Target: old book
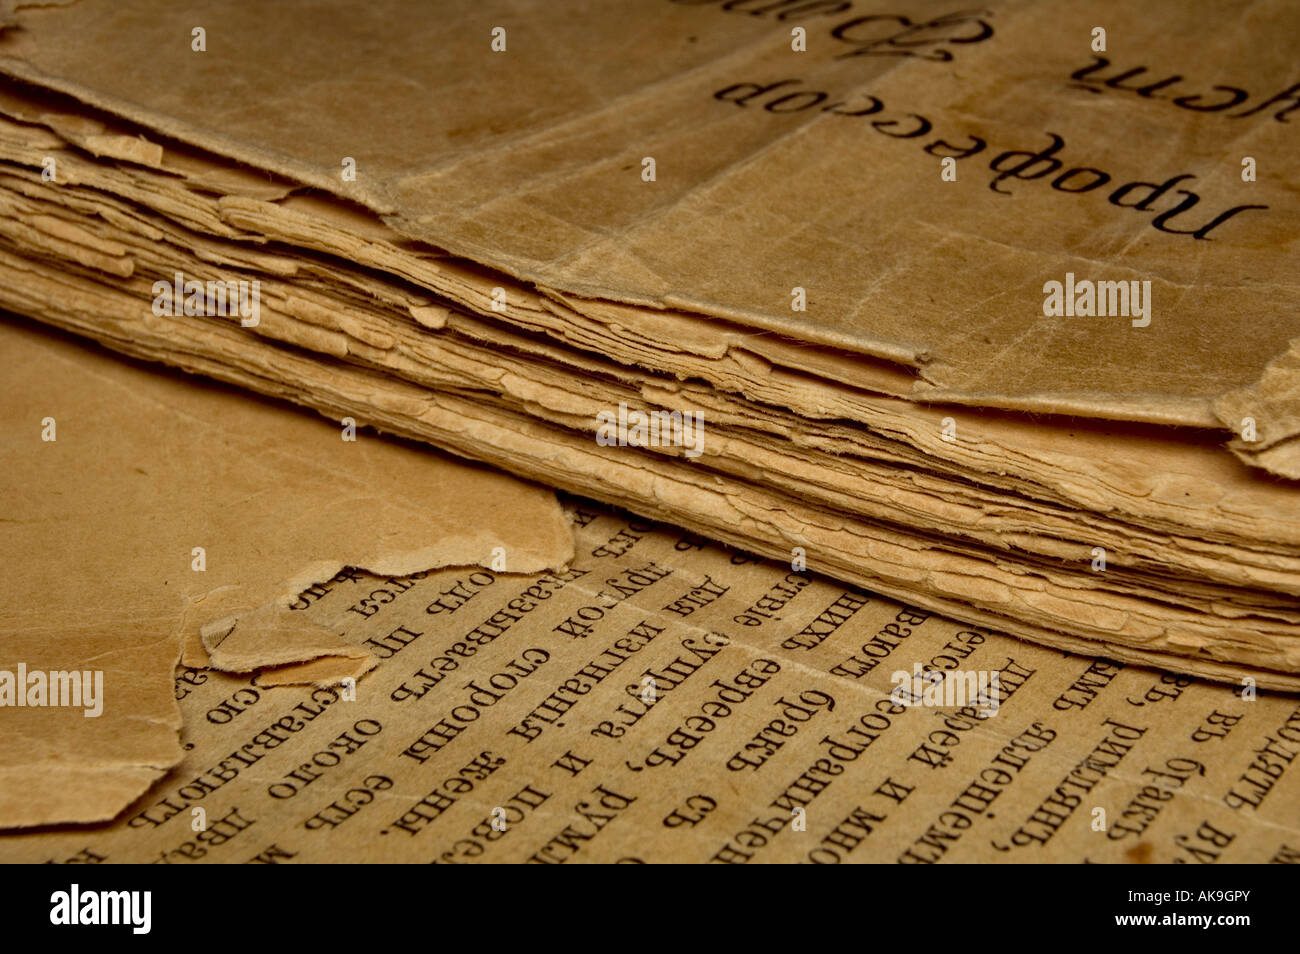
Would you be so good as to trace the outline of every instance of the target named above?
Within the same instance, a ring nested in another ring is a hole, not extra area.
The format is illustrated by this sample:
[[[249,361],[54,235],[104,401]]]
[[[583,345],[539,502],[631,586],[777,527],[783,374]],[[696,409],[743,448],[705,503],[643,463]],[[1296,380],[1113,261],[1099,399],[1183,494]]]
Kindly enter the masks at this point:
[[[454,740],[479,735],[451,788],[434,789],[385,822],[308,842],[302,833],[338,829],[360,806],[336,801],[305,821],[280,806],[321,775],[312,769],[268,787],[260,860],[312,858],[329,845],[420,861],[478,783],[519,789],[438,860],[845,860],[844,830],[869,860],[981,860],[1039,853],[1059,860],[1172,860],[1201,849],[1247,860],[1292,859],[1295,822],[1274,767],[1291,761],[1292,705],[1256,690],[1300,691],[1300,349],[1290,117],[1300,106],[1285,49],[1246,38],[1300,25],[1289,5],[1096,4],[1070,11],[1010,2],[975,11],[922,2],[904,15],[796,0],[594,2],[581,15],[541,1],[368,5],[287,0],[263,11],[93,2],[17,7],[0,18],[0,306],[131,355],[310,408],[382,447],[375,431],[421,442],[575,495],[578,555],[566,566],[553,518],[531,562],[382,585],[345,562],[396,574],[485,559],[431,545],[386,564],[358,526],[347,555],[308,539],[283,540],[286,565],[254,573],[267,592],[227,613],[215,600],[186,614],[148,665],[156,677],[180,654],[195,699],[285,700],[303,682],[291,733],[329,725],[352,757],[373,737],[409,739],[366,748],[351,797],[387,805],[430,763],[445,767]],[[104,856],[196,860],[254,824],[231,803],[216,837],[171,844],[192,792],[221,776],[243,805],[263,801],[216,752],[232,738],[186,718],[199,752],[169,775],[177,790],[103,833]],[[1060,777],[1058,757],[1010,798],[1024,822],[948,853],[980,816],[944,785],[918,785],[916,765],[949,777],[958,742],[1007,788],[1041,749],[1088,770]],[[871,805],[834,802],[819,848],[785,838],[785,827],[893,724],[910,728],[874,750],[891,768]],[[509,826],[551,811],[550,774],[581,817],[618,825],[616,838],[570,832],[497,851],[498,808]],[[427,664],[403,674],[406,646],[453,639],[476,587],[514,594]],[[1110,791],[1109,771],[1134,747],[1153,752],[1142,789],[1082,809],[1062,789]],[[103,819],[168,766],[114,752],[128,780],[93,803]],[[633,654],[666,644],[673,651],[625,686],[598,685]],[[656,785],[699,747],[711,790]],[[503,528],[550,499],[540,489],[510,481]],[[760,768],[804,769],[779,791],[752,822]],[[945,837],[899,832],[926,814],[967,820]],[[9,798],[16,825],[77,818],[88,802],[31,815]],[[287,471],[278,493],[317,502],[331,491]],[[56,834],[11,841],[27,855],[71,853]],[[400,604],[353,602],[323,596],[366,583]],[[924,702],[929,684],[954,690],[970,674],[975,700]],[[308,582],[334,615],[301,596],[323,627],[285,608]],[[776,717],[726,722],[769,688]],[[525,679],[556,658],[577,674],[553,685]],[[568,713],[590,697],[609,710],[570,726]],[[795,620],[776,612],[803,593],[822,595]],[[584,795],[568,784],[592,764],[604,779]],[[795,738],[814,717],[847,734]],[[1238,765],[1248,736],[1266,766]],[[661,855],[662,828],[692,830]],[[713,685],[677,691],[702,669]],[[406,541],[447,530],[405,526]],[[850,705],[857,723],[822,719]],[[742,799],[717,795],[745,777]]]
[[[1004,412],[918,405],[895,395],[896,378],[880,366],[855,367],[834,353],[799,359],[778,373],[783,346],[765,344],[746,354],[725,349],[722,362],[629,346],[628,326],[659,321],[682,342],[702,318],[639,315],[634,309],[488,284],[505,280],[413,245],[382,224],[322,199],[295,199],[288,184],[266,182],[185,147],[149,151],[131,129],[13,87],[4,147],[16,167],[4,179],[11,249],[8,307],[93,336],[123,350],[231,380],[442,446],[769,554],[801,552],[815,569],[1041,642],[1233,680],[1248,676],[1270,686],[1295,686],[1300,495],[1230,458],[1202,435],[1147,425],[1016,418]],[[677,441],[627,433],[628,420],[672,419]],[[114,144],[116,158],[89,160],[78,150]]]

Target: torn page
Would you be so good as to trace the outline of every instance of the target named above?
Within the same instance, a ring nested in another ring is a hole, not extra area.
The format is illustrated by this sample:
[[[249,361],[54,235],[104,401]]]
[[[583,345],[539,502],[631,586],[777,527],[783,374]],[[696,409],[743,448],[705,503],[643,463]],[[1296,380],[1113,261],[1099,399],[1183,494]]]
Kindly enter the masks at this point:
[[[305,613],[379,656],[379,667],[350,688],[268,689],[227,674],[182,670],[176,680],[189,745],[184,760],[112,825],[0,837],[0,856],[13,861],[208,863],[213,862],[582,862],[1043,863],[1294,862],[1300,849],[1300,775],[1294,765],[1300,720],[1294,699],[1056,652],[973,627],[663,527],[578,502],[577,555],[568,570],[525,578],[454,569],[428,574],[368,616],[354,611],[382,581],[365,575],[322,593]],[[948,705],[898,694],[917,673],[999,678],[983,703],[946,687]]]
[[[370,665],[368,651],[338,637],[339,628],[303,617],[303,590],[326,588],[342,567],[370,566],[379,572],[407,574],[438,566],[478,564],[521,573],[562,566],[573,552],[570,532],[551,491],[361,432],[345,442],[346,429],[210,385],[146,371],[67,338],[6,321],[0,327],[9,370],[3,394],[5,518],[0,524],[6,594],[0,629],[0,825],[7,827],[111,819],[182,757],[172,679],[186,626],[231,621],[233,646],[214,639],[212,655],[237,670],[331,657],[346,658],[350,675]],[[41,673],[82,674],[81,705],[71,705],[72,682],[58,689]],[[15,685],[20,665],[31,684]]]

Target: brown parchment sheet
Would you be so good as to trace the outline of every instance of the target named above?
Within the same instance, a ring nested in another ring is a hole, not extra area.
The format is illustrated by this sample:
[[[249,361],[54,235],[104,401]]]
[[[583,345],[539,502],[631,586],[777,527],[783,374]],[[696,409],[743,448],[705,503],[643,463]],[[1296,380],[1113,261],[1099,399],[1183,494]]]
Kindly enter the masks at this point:
[[[2,835],[0,859],[35,862],[708,862],[1295,862],[1300,851],[1300,715],[1295,698],[1241,690],[1033,646],[658,525],[573,500],[578,555],[565,571],[525,577],[451,568],[400,581],[352,571],[306,593],[304,615],[377,655],[380,664],[354,687],[268,689],[236,675],[181,668],[174,683],[184,720],[184,759],[111,825]],[[996,706],[903,706],[890,695],[915,668],[999,672]]]
[[[183,757],[172,680],[184,640],[207,635],[206,666],[248,673],[267,667],[269,682],[314,682],[358,676],[375,664],[370,652],[332,626],[293,611],[301,591],[351,565],[407,575],[437,566],[482,564],[525,573],[565,565],[573,551],[570,531],[551,491],[429,452],[379,439],[364,430],[351,442],[329,423],[225,389],[140,368],[88,345],[8,319],[0,323],[0,350],[7,370],[2,395],[3,445],[0,544],[4,567],[0,622],[0,670],[102,672],[98,715],[86,716],[87,707],[17,706],[11,697],[0,710],[0,827],[98,821],[113,817]]]
[[[0,668],[107,668],[105,716],[51,708],[0,708],[0,828],[103,823],[0,836],[0,860],[163,861],[697,861],[1298,861],[1300,709],[1273,690],[1300,691],[1300,380],[1294,144],[1300,97],[1285,44],[1248,41],[1300,28],[1293,4],[995,2],[977,10],[923,0],[887,14],[858,0],[592,0],[573,7],[531,0],[168,6],[141,1],[10,2],[0,8],[0,306],[128,354],[315,409],[332,425],[181,377],[159,376],[23,325],[0,324],[14,441],[0,551],[22,571],[6,584]],[[615,407],[704,412],[704,447],[603,447],[595,441],[597,415]],[[1044,283],[1068,278],[1147,283],[1152,320],[1044,315]],[[175,275],[259,282],[261,318],[158,314],[155,282]],[[912,667],[1001,677],[996,716],[960,704],[908,707],[890,699],[891,676]],[[604,502],[571,502],[565,519],[550,490],[373,435],[378,429]],[[59,442],[37,442],[49,402],[58,404]],[[211,537],[202,574],[183,540]]]
[[[1249,36],[1294,34],[1300,15],[1292,3],[991,3],[976,11],[932,0],[883,14],[860,3],[589,2],[576,9],[534,0],[426,4],[387,0],[366,7],[291,0],[265,10],[89,0],[64,7],[16,4],[0,45],[0,69],[212,151],[364,203],[406,234],[534,284],[591,298],[714,316],[802,341],[884,358],[915,371],[911,394],[992,405],[1231,429],[1213,410],[1217,397],[1254,384],[1300,333],[1295,267],[1294,68],[1285,44],[1250,43]],[[1155,318],[1140,330],[1121,319],[1067,320],[1042,314],[1043,284],[1072,274],[1093,280],[1151,281]],[[1290,415],[1256,421],[1275,440]],[[1103,23],[1111,46],[1094,53],[1092,29]],[[791,312],[792,288],[806,290],[808,311]],[[940,178],[943,158],[957,162],[956,181]],[[505,30],[506,50],[493,50],[493,28]],[[209,39],[201,53],[191,46],[196,27]],[[655,159],[655,180],[642,179],[645,158]],[[1257,164],[1253,182],[1241,176],[1246,157]],[[806,31],[804,51],[791,40],[795,25]]]

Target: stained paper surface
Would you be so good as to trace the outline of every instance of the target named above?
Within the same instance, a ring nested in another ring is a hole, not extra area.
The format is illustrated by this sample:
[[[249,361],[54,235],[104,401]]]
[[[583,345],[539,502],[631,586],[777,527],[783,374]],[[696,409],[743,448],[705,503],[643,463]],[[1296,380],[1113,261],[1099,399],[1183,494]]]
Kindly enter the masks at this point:
[[[572,552],[571,534],[551,492],[364,433],[352,444],[327,422],[174,376],[158,375],[84,345],[5,321],[0,324],[0,346],[8,369],[3,393],[5,519],[0,522],[0,547],[6,568],[0,625],[0,671],[102,671],[101,715],[87,718],[84,707],[0,707],[0,827],[110,819],[183,757],[172,678],[183,636],[208,623],[233,621],[232,636],[215,648],[210,665],[241,671],[335,657],[336,678],[373,665],[369,651],[294,609],[306,587],[329,580],[345,566],[371,566],[382,573],[408,574],[442,565],[492,564],[497,547],[520,573],[565,564]]]
[[[118,819],[95,830],[2,838],[0,855],[24,860],[407,861],[1296,861],[1300,671],[1300,233],[1293,141],[1300,105],[1290,48],[1300,17],[1294,4],[996,2],[977,9],[931,0],[900,6],[772,0],[281,2],[256,8],[83,0],[67,4],[9,2],[0,17],[0,307],[187,377],[159,376],[25,326],[0,327],[13,375],[6,394],[15,517],[0,533],[9,563],[5,657],[50,669],[112,661],[105,717],[51,709],[0,709],[0,827]],[[996,672],[1004,685],[996,715],[891,700],[893,675]],[[607,441],[602,419],[695,414],[697,442]],[[215,306],[213,289],[256,287],[251,315]],[[204,378],[276,399],[276,407],[200,384]],[[378,432],[492,466],[461,464]],[[43,417],[58,419],[58,442],[39,442]],[[548,487],[575,493],[565,518]]]
[[[6,90],[0,148],[16,167],[4,179],[6,305],[115,347],[375,425],[772,555],[802,549],[823,571],[942,612],[1051,645],[1228,680],[1295,689],[1300,658],[1300,494],[1223,453],[1215,436],[1184,428],[1033,417],[908,403],[905,373],[843,352],[746,334],[730,323],[721,339],[705,317],[640,309],[532,288],[409,240],[364,213],[175,143],[138,160],[84,155],[101,143],[150,142],[140,130],[55,96],[16,87]],[[674,447],[604,447],[594,440],[598,416],[626,406],[642,414],[693,408],[708,419],[707,440],[688,457]],[[158,284],[170,289],[177,275],[258,283],[262,307],[252,328],[223,316],[157,315]],[[1233,392],[1239,406],[1285,407],[1285,374],[1268,376],[1270,402]],[[1274,434],[1272,411],[1249,420]],[[188,641],[187,660],[208,651]],[[222,633],[224,655],[240,649]],[[1254,434],[1253,449],[1276,446]]]
[[[565,571],[522,578],[453,569],[427,575],[365,619],[351,609],[389,583],[362,574],[314,600],[306,615],[383,657],[349,699],[337,689],[267,689],[231,675],[182,669],[176,677],[188,748],[183,761],[114,823],[97,829],[0,836],[4,860],[193,863],[400,862],[1019,862],[1211,863],[1295,861],[1300,844],[1300,773],[1288,761],[1300,723],[1296,700],[1264,692],[1248,702],[1230,688],[1048,650],[733,551],[667,528],[578,503],[577,556]],[[917,666],[999,674],[998,706],[897,706],[891,694]]]
[[[1254,383],[1300,333],[1300,292],[1284,277],[1295,270],[1294,64],[1286,44],[1249,42],[1249,36],[1294,34],[1300,17],[1291,3],[1084,2],[1067,6],[1001,1],[976,10],[931,0],[900,10],[855,4],[594,1],[565,9],[540,0],[424,4],[401,0],[366,5],[279,2],[273,11],[216,6],[201,13],[211,44],[197,55],[189,43],[195,12],[134,0],[23,9],[0,49],[0,70],[61,90],[164,133],[365,203],[407,234],[530,281],[591,297],[684,309],[892,360],[915,371],[913,393],[995,405],[1234,429],[1213,414],[1214,398]],[[1151,282],[1155,318],[1139,335],[1123,318],[1044,318],[1042,285],[1070,273],[1081,279]],[[791,313],[791,288],[807,290],[808,312]],[[940,180],[942,158],[957,159],[957,182]],[[1107,53],[1092,52],[1093,28],[1106,27]],[[493,52],[491,30],[506,29],[506,52]],[[793,50],[792,27],[806,30],[806,53]],[[341,178],[344,157],[356,160],[356,179]],[[654,182],[641,178],[645,158],[657,160]],[[1255,160],[1255,181],[1242,181],[1244,158]]]

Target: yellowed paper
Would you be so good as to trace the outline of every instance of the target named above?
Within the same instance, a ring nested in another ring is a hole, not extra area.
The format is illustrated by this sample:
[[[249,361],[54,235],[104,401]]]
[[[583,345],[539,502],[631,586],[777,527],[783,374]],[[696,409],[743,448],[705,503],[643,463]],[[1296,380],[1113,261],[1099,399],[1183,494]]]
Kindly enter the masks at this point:
[[[840,149],[813,155],[823,175],[798,188],[806,207],[820,216],[809,234],[824,265],[840,252],[817,228],[856,213],[849,235],[869,225],[889,242],[872,260],[871,309],[832,301],[834,328],[814,327],[817,309],[782,326],[783,337],[752,334],[767,319],[721,299],[690,314],[638,298],[647,264],[662,259],[661,219],[690,242],[688,268],[749,275],[725,257],[698,256],[711,247],[681,215],[723,194],[756,223],[788,197],[785,170],[845,114],[832,111],[691,189],[684,201],[632,221],[640,197],[578,209],[601,225],[595,242],[561,226],[502,236],[502,255],[523,240],[551,250],[573,239],[572,255],[549,256],[530,286],[491,268],[492,254],[458,262],[439,250],[462,246],[420,232],[432,245],[403,240],[428,193],[472,174],[464,195],[539,161],[584,197],[622,196],[593,177],[627,170],[575,168],[558,150],[635,131],[638,120],[604,107],[463,155],[418,151],[447,161],[434,173],[395,173],[382,181],[395,200],[366,199],[394,228],[321,195],[297,195],[284,177],[265,177],[194,149],[193,142],[236,156],[239,136],[282,135],[241,119],[233,140],[190,126],[179,143],[49,93],[6,89],[1,148],[14,167],[1,178],[8,305],[126,350],[357,418],[772,554],[805,551],[830,574],[1038,641],[1235,681],[1244,675],[1291,687],[1300,661],[1300,545],[1295,488],[1254,475],[1214,448],[1224,433],[1029,418],[917,405],[899,395],[1182,424],[1242,426],[1237,457],[1280,474],[1287,456],[1289,363],[1277,358],[1256,387],[1198,398],[1195,415],[1168,395],[1113,391],[1107,396],[953,390],[961,360],[1005,385],[1000,363],[1055,386],[1071,381],[1078,354],[1120,368],[1112,353],[1070,321],[1072,349],[1059,349],[1037,324],[1004,348],[1013,293],[986,295],[989,263],[1054,255],[1059,237],[984,255],[978,235],[950,228],[936,244],[916,241],[934,230],[897,202],[947,196],[927,207],[992,228],[957,178],[890,186],[867,206],[888,228],[837,193],[829,216],[821,184],[835,181]],[[828,74],[892,58],[896,67],[875,77],[908,93],[935,98],[947,88],[928,79],[940,52],[983,55],[986,44],[1048,28],[1030,7],[915,21],[893,40],[854,40]],[[960,355],[834,338],[860,317],[878,332],[894,320],[875,305],[929,314],[903,280],[934,284],[935,268],[1000,316],[949,335]],[[180,321],[139,307],[176,270],[213,281],[233,274],[261,276],[266,308],[254,329],[219,320]],[[645,413],[684,404],[707,412],[708,449],[593,449],[595,422],[614,405]],[[280,632],[264,642],[218,620],[185,657],[235,668],[342,650],[320,634]],[[618,102],[661,96],[666,103],[721,67],[775,61],[767,39]],[[1178,342],[1179,362],[1128,337],[1118,346],[1164,364],[1163,383],[1209,380]],[[1066,86],[1086,99],[1137,92],[1088,69]],[[666,3],[661,25],[704,14],[738,24],[735,7]],[[167,132],[166,108],[140,110],[78,88],[76,94]],[[56,59],[36,38],[63,13],[35,12],[13,47]],[[623,291],[572,284],[593,248]],[[485,223],[524,196],[533,216],[552,205],[528,186],[486,205]],[[1196,301],[1248,307],[1255,289],[1208,287]],[[1191,241],[1201,264],[1223,264],[1218,227]],[[877,135],[908,139],[881,108],[862,112]],[[461,195],[432,213],[451,229],[479,229],[454,208]],[[745,84],[713,99],[726,108],[753,109]],[[770,292],[773,261],[763,259],[766,277],[727,294]],[[667,129],[669,140],[705,115],[685,108]],[[343,174],[333,191],[350,195],[375,183]],[[1146,253],[1150,237],[1127,242],[1109,261]],[[1282,94],[1262,119],[1283,127],[1288,101]],[[314,182],[279,154],[265,165]],[[498,9],[538,18],[555,14],[515,3]],[[989,93],[1001,67],[984,69],[975,90]],[[932,268],[919,258],[936,248],[955,257]],[[314,32],[328,45],[347,15]],[[1215,344],[1214,373],[1234,365]],[[1030,87],[1020,84],[1004,99],[1018,106]],[[823,286],[796,286],[816,306]],[[1027,188],[1038,175],[992,182]],[[1176,239],[1166,215],[1152,233]],[[1025,215],[1037,230],[1057,218]],[[1019,349],[1051,345],[1030,361]],[[1208,321],[1180,304],[1197,329]],[[51,73],[37,79],[71,90]],[[1285,308],[1268,328],[1286,327]],[[473,241],[496,240],[485,226]]]
[[[954,862],[1295,862],[1300,848],[1300,716],[1294,698],[1241,692],[1167,674],[1059,653],[968,626],[671,530],[581,504],[574,508],[578,554],[567,571],[522,578],[456,568],[429,574],[365,617],[353,611],[385,581],[365,575],[325,592],[305,613],[381,657],[354,689],[267,689],[230,675],[182,670],[176,680],[189,748],[183,761],[111,826],[0,837],[0,856],[9,861],[208,862]],[[901,705],[890,696],[917,671],[1000,674],[994,705]]]
[[[268,300],[254,335],[205,318],[161,317],[140,307],[148,279],[134,270],[158,252],[121,232],[121,248],[135,251],[130,284],[115,279],[111,295],[63,271],[49,274],[36,260],[14,263],[11,306],[94,336],[118,348],[299,400],[339,418],[361,414],[398,433],[425,439],[571,489],[598,495],[767,554],[804,549],[828,571],[927,607],[1073,651],[1089,651],[1234,681],[1246,674],[1272,687],[1292,687],[1300,654],[1294,600],[1297,567],[1289,539],[1298,523],[1285,517],[1300,498],[1191,443],[1128,439],[1127,446],[1110,430],[1076,426],[1069,436],[1096,449],[1062,455],[1058,438],[992,419],[964,420],[955,456],[981,458],[995,436],[998,451],[1046,467],[1049,482],[1081,500],[1102,492],[1101,513],[1137,506],[1145,518],[1161,513],[1160,523],[1103,531],[1108,516],[1066,517],[1040,542],[1032,535],[1053,518],[1058,501],[1050,495],[1030,514],[999,527],[997,514],[1023,502],[998,495],[963,507],[967,478],[909,502],[903,496],[924,476],[909,474],[900,488],[879,496],[896,478],[887,470],[854,476],[853,463],[752,445],[748,432],[728,433],[726,424],[748,422],[745,408],[713,412],[707,457],[682,468],[678,451],[637,453],[594,446],[590,432],[601,407],[635,400],[631,392],[598,395],[599,385],[530,380],[535,367],[498,352],[482,354],[411,338],[411,330],[301,301],[302,292],[263,278]],[[933,467],[944,448],[938,411],[895,410],[887,425],[915,443],[908,459]],[[850,447],[861,435],[791,420],[776,432],[786,441]],[[400,374],[379,376],[256,343],[264,336]],[[1104,577],[1083,569],[1100,552],[1116,558]],[[1011,546],[1038,551],[1047,559],[1018,565]],[[1270,595],[1211,583],[1214,578],[1276,590]],[[1169,538],[1168,519],[1188,524],[1192,537]],[[1168,578],[1192,565],[1196,574],[1171,589]],[[991,553],[964,540],[987,526],[981,543],[996,547]],[[995,460],[975,473],[1000,484]],[[179,246],[161,255],[163,262],[187,261]],[[1217,542],[1247,530],[1241,547]],[[888,526],[902,508],[912,526]],[[485,396],[504,390],[504,407]],[[716,400],[697,391],[691,404]],[[766,483],[751,483],[757,465]],[[640,385],[652,400],[656,384]],[[407,379],[433,389],[410,388]]]
[[[329,582],[343,566],[370,565],[381,572],[410,573],[430,567],[481,563],[526,573],[566,563],[572,551],[568,527],[550,491],[362,433],[350,443],[330,424],[208,385],[150,372],[61,337],[7,322],[0,324],[7,374],[3,391],[5,518],[0,524],[0,547],[6,567],[0,629],[0,827],[111,819],[182,757],[171,677],[187,625],[233,619],[241,651],[222,661],[224,643],[213,646],[214,663],[243,670],[332,656],[347,658],[352,675],[369,665],[368,652],[302,613],[304,588]],[[14,685],[19,665],[29,673],[77,673],[89,679],[81,705],[70,704],[71,684],[57,695],[49,679]]]
[[[407,234],[527,281],[579,295],[716,316],[804,341],[882,357],[914,369],[916,397],[1219,428],[1212,401],[1255,382],[1300,333],[1300,293],[1281,277],[1293,271],[1297,224],[1291,138],[1296,105],[1286,45],[1249,43],[1252,31],[1295,32],[1297,12],[1285,2],[1238,7],[1178,0],[1045,6],[1013,0],[974,10],[928,0],[901,14],[867,15],[850,4],[805,8],[798,3],[602,2],[573,13],[541,0],[424,4],[391,0],[367,8],[371,44],[357,44],[353,7],[297,0],[259,12],[254,30],[242,9],[204,10],[206,50],[193,50],[191,10],[122,0],[21,9],[0,43],[0,69],[182,140],[366,204]],[[1151,324],[1135,329],[1127,317],[1045,318],[1044,284],[1079,280],[1150,283]],[[1105,22],[1111,51],[1094,53],[1092,30]],[[806,291],[807,310],[791,311],[793,288]],[[627,36],[654,55],[627,55]],[[493,27],[505,30],[505,50],[493,49]],[[953,159],[956,180],[943,180],[942,160]],[[797,50],[791,27],[805,29],[804,50]],[[241,76],[241,94],[231,95],[227,76]]]

